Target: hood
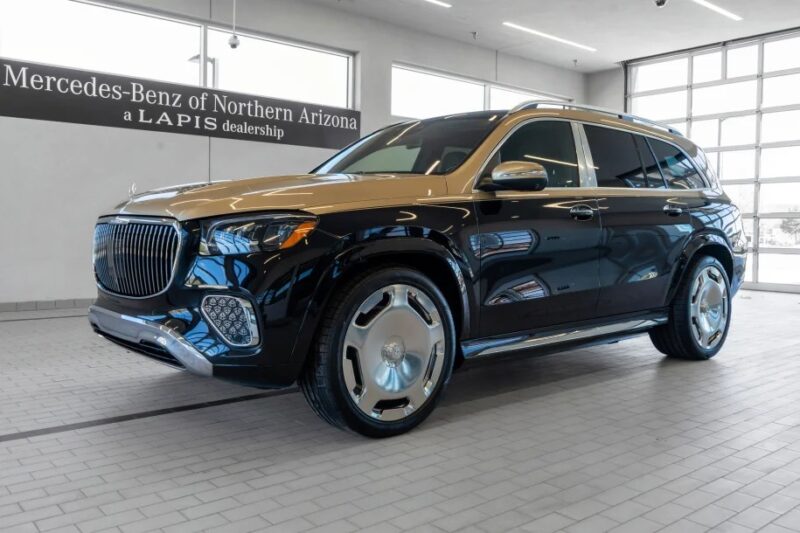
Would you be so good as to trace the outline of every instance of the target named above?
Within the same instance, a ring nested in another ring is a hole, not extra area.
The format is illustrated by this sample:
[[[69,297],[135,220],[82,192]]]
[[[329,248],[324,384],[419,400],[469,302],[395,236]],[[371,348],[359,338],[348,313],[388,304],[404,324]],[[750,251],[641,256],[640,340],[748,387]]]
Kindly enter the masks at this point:
[[[135,195],[125,202],[115,207],[111,214],[167,217],[184,220],[268,210],[300,210],[316,214],[320,214],[350,209],[362,209],[407,203],[447,194],[444,177],[409,174],[372,174],[362,175],[342,174],[320,175],[309,174],[246,179],[241,180],[188,185],[159,189]]]

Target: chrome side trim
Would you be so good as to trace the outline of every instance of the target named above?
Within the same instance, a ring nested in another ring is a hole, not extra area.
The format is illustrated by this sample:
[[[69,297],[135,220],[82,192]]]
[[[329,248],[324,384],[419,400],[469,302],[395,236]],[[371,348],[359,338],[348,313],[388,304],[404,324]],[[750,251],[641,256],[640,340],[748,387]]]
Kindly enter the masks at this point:
[[[90,323],[103,333],[132,343],[139,344],[143,341],[161,346],[184,366],[191,373],[208,377],[213,375],[213,365],[202,354],[182,336],[173,330],[157,323],[136,317],[120,314],[98,306],[94,305],[89,308],[88,318]]]
[[[638,332],[665,323],[667,319],[639,319],[569,331],[541,335],[533,334],[527,334],[488,341],[479,341],[467,344],[464,349],[465,357],[470,358],[483,357],[507,352],[561,344],[577,340],[588,339],[623,332]]]

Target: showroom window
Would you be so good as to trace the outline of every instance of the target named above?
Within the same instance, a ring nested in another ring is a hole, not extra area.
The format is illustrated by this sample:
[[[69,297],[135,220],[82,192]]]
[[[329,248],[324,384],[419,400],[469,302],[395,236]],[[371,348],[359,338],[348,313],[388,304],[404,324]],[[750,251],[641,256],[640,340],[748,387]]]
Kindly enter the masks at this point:
[[[568,98],[548,95],[440,73],[401,65],[393,65],[392,70],[391,99],[391,114],[396,117],[423,119],[443,115],[493,109],[509,109],[522,102],[533,100],[552,100],[556,102],[569,102]]]
[[[352,54],[273,40],[249,34],[238,33],[242,45],[234,51],[228,44],[230,30],[197,23],[74,0],[38,0],[34,2],[16,2],[0,1],[0,56],[15,59],[190,85],[203,85],[208,87],[338,107],[352,107]],[[200,60],[204,53],[207,59],[205,73]]]
[[[199,53],[202,40],[202,29],[201,25],[68,0],[39,0],[32,2],[0,2],[0,56],[8,58],[192,85],[198,85],[200,78],[199,62],[189,60]]]
[[[800,290],[800,166],[800,88],[800,34],[795,32],[733,42],[665,57],[628,63],[627,109],[632,113],[667,123],[683,132],[706,151],[710,164],[719,174],[723,188],[742,211],[749,244],[747,283],[754,288]]]
[[[208,85],[219,89],[339,107],[348,107],[350,100],[350,55],[299,46],[239,33],[241,44],[235,51],[228,44],[230,30],[209,27],[207,55],[209,68]]]

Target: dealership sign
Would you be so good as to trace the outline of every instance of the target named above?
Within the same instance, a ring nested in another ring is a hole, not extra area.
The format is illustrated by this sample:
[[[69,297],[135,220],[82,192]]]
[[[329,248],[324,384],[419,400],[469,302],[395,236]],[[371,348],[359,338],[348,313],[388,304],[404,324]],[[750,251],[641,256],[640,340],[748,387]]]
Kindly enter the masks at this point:
[[[326,148],[341,148],[360,137],[360,112],[349,109],[336,108],[183,85],[174,84],[10,60],[0,58],[0,116],[4,116],[207,136]]]

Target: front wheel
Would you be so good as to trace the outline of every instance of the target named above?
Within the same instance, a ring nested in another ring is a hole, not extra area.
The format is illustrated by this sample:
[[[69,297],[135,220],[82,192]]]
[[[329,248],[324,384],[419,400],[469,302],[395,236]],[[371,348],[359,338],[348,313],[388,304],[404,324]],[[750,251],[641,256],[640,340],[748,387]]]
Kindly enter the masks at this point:
[[[330,302],[317,337],[314,354],[300,379],[300,386],[308,402],[320,417],[336,426],[348,428],[369,437],[387,437],[406,432],[418,425],[431,413],[450,377],[455,356],[455,328],[447,302],[436,286],[423,274],[407,268],[391,267],[371,272],[353,279]]]
[[[706,360],[717,354],[725,342],[730,324],[731,310],[730,283],[724,268],[718,260],[705,255],[691,265],[688,274],[681,284],[671,306],[668,323],[650,331],[650,336],[656,348],[669,357],[692,360]]]

